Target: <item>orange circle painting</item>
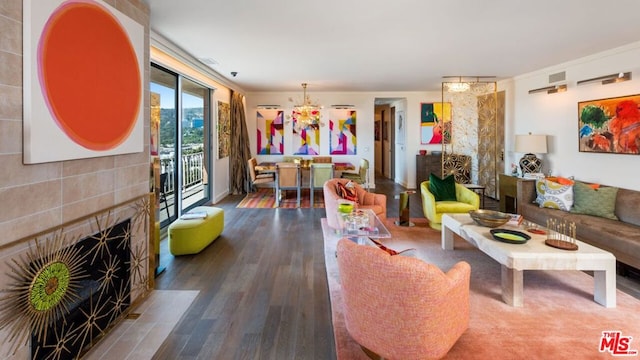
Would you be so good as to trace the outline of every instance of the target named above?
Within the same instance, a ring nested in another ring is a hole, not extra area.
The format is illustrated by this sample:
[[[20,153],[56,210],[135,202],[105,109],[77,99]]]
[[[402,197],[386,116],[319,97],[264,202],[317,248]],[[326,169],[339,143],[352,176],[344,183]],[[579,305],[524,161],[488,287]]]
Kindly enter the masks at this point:
[[[72,140],[79,145],[90,150],[100,151],[111,150],[127,139],[134,127],[139,112],[141,99],[141,83],[139,66],[134,49],[125,30],[113,15],[106,9],[91,1],[72,1],[64,3],[53,12],[45,25],[38,47],[38,62],[39,80],[47,106],[60,129]]]

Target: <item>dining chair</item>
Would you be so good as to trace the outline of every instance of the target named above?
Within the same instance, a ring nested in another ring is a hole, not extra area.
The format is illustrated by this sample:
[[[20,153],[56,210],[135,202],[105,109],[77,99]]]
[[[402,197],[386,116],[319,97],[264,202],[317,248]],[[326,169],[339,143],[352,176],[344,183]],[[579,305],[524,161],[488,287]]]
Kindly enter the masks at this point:
[[[296,190],[297,194],[297,207],[300,207],[301,191],[301,168],[299,163],[287,162],[278,162],[276,165],[276,207],[280,206],[282,190]]]
[[[313,208],[314,206],[314,198],[315,190],[318,189],[322,190],[325,182],[333,178],[334,178],[334,164],[330,163],[317,163],[313,162],[310,166],[310,207]]]
[[[357,183],[362,185],[367,190],[369,190],[369,178],[368,180],[369,161],[363,158],[360,161],[359,168],[357,173],[351,172],[343,172],[341,176],[343,178],[349,179]]]
[[[250,174],[251,188],[252,190],[258,187],[258,185],[265,184],[273,183],[275,180],[273,173],[258,173],[256,170],[257,160],[253,157],[248,160],[248,169]]]

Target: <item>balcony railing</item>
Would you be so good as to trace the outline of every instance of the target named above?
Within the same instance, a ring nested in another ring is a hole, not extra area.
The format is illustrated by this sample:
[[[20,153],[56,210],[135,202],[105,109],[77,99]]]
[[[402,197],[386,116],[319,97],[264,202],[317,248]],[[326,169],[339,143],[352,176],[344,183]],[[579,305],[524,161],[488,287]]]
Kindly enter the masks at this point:
[[[203,198],[204,184],[204,152],[198,152],[182,155],[180,164],[182,169],[181,191],[183,200],[183,209],[199,200]],[[167,173],[167,181],[165,185],[164,194],[166,197],[166,204],[161,201],[160,206],[160,220],[161,222],[174,215],[174,208],[176,192],[175,185],[176,174],[175,171],[175,158],[172,156],[160,156],[160,167],[161,173]],[[167,216],[167,211],[164,206],[168,208],[169,216]]]

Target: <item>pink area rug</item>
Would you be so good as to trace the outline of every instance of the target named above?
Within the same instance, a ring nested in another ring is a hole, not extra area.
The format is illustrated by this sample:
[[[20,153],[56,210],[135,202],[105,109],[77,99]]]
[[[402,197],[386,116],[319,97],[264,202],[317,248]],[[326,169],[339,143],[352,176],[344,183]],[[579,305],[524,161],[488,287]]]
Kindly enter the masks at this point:
[[[452,348],[445,359],[610,359],[618,357],[606,349],[600,352],[603,332],[609,332],[614,339],[616,334],[629,343],[626,350],[637,351],[636,355],[623,358],[639,358],[640,348],[640,301],[625,293],[617,291],[617,308],[606,308],[593,301],[594,282],[592,276],[579,271],[524,271],[524,307],[512,307],[502,302],[499,264],[464,240],[456,236],[454,252],[442,250],[440,244],[440,232],[427,227],[427,219],[411,219],[417,225],[411,228],[396,226],[391,218],[385,224],[394,237],[382,241],[387,246],[398,251],[411,247],[418,250],[407,253],[437,265],[446,272],[457,262],[463,260],[471,265],[470,303],[471,311],[469,328]],[[368,359],[359,346],[348,334],[344,321],[341,288],[335,253],[338,238],[322,219],[324,238],[326,267],[331,299],[333,325],[338,359]],[[623,350],[612,345],[609,350]]]

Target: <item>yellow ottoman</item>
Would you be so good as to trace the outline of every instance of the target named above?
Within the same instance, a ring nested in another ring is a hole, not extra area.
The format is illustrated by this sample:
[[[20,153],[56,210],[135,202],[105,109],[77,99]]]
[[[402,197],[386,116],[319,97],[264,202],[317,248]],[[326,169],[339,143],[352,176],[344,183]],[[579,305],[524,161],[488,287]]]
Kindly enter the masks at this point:
[[[182,218],[178,219],[169,225],[168,232],[168,245],[170,253],[174,255],[197,254],[215,240],[222,232],[224,228],[224,211],[220,208],[205,206],[200,206],[191,210],[185,215],[200,212],[206,213],[206,217],[202,218],[186,219]]]

